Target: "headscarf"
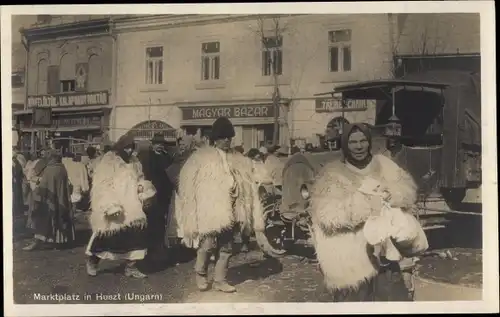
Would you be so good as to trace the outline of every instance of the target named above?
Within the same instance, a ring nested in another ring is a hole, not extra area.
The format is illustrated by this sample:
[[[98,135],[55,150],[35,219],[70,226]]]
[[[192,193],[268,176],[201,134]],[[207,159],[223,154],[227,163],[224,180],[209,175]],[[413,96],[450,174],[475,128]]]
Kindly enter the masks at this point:
[[[341,137],[341,147],[343,155],[345,161],[354,166],[360,169],[364,168],[371,162],[372,158],[371,150],[372,146],[372,138],[371,133],[368,126],[362,123],[354,123],[352,124],[345,124],[343,128],[343,133]],[[369,144],[368,151],[368,155],[361,161],[354,159],[348,147],[349,138],[351,134],[358,131],[362,132],[367,138]]]
[[[113,145],[112,150],[116,152],[124,161],[128,163],[130,159],[129,155],[125,153],[124,149],[130,147],[134,148],[135,145],[134,138],[130,135],[127,134],[123,136]]]

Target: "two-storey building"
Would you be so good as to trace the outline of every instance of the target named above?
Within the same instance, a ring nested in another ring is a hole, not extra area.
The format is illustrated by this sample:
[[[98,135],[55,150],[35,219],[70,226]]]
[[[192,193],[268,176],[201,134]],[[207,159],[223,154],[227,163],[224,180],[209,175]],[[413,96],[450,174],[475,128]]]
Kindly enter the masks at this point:
[[[112,84],[112,67],[114,40],[111,34],[110,19],[85,16],[62,16],[57,22],[51,23],[55,17],[48,17],[46,22],[21,30],[27,49],[26,105],[24,110],[16,112],[25,147],[32,147],[37,139],[42,144],[48,135],[59,143],[63,150],[83,151],[83,142],[101,143],[102,139],[107,138],[109,125],[110,100]]]
[[[112,140],[131,130],[136,131],[139,138],[151,137],[154,129],[170,128],[172,138],[179,129],[186,133],[207,135],[215,117],[228,116],[236,127],[235,145],[242,145],[248,150],[272,139],[276,110],[279,123],[279,142],[287,146],[291,140],[312,142],[319,134],[323,134],[329,121],[340,122],[341,109],[339,100],[326,96],[319,97],[314,95],[330,91],[338,84],[391,76],[392,52],[390,46],[389,18],[386,14],[361,15],[298,15],[288,16],[224,15],[167,15],[127,17],[115,20],[118,47],[116,104],[112,116]],[[349,121],[373,122],[375,118],[375,106],[371,103],[349,102],[344,117]],[[279,87],[279,110],[272,105],[276,82]],[[149,131],[147,135],[138,131]]]
[[[479,20],[476,14],[438,14],[287,15],[139,15],[90,17],[80,16],[51,16],[50,23],[40,23],[21,32],[27,44],[26,110],[17,112],[22,132],[31,137],[40,127],[32,116],[33,109],[52,109],[51,126],[43,127],[57,136],[99,142],[103,139],[117,140],[123,134],[131,132],[139,139],[150,139],[155,132],[162,131],[172,139],[182,133],[208,135],[215,117],[226,116],[234,123],[236,132],[235,143],[249,149],[271,140],[274,132],[274,121],[278,121],[280,145],[288,145],[293,141],[314,143],[329,125],[339,123],[343,120],[374,123],[376,114],[375,102],[348,102],[344,109],[337,98],[318,94],[330,91],[337,85],[357,81],[396,76],[394,61],[406,71],[412,71],[412,58],[422,57],[468,58],[473,69],[479,57]],[[280,99],[275,99],[277,86]]]

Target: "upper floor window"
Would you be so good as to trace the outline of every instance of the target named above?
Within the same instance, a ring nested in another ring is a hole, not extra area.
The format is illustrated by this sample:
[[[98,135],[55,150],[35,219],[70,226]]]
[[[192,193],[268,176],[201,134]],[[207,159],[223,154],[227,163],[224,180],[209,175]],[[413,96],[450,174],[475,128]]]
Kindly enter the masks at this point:
[[[351,46],[351,42],[352,30],[339,30],[335,31],[328,31],[329,47],[329,72],[346,72],[351,71],[352,55]]]
[[[13,72],[11,77],[12,83],[12,88],[20,88],[24,87],[24,81],[25,79],[24,72]]]
[[[209,42],[207,43],[202,43],[202,49],[201,72],[201,80],[218,80],[220,77],[220,42]]]
[[[163,51],[164,51],[162,46],[157,46],[153,47],[146,47],[146,78],[145,80],[147,85],[159,85],[163,84]]]
[[[76,80],[61,80],[60,83],[60,92],[75,92],[76,88]]]
[[[36,93],[42,95],[40,94],[45,94],[49,93],[48,85],[49,77],[48,71],[49,67],[48,62],[46,59],[41,59],[38,63],[36,77],[37,75],[36,88]]]
[[[263,76],[270,76],[274,74],[278,75],[282,75],[282,69],[283,59],[282,48],[283,40],[281,36],[277,37],[264,37],[262,40],[262,68]]]

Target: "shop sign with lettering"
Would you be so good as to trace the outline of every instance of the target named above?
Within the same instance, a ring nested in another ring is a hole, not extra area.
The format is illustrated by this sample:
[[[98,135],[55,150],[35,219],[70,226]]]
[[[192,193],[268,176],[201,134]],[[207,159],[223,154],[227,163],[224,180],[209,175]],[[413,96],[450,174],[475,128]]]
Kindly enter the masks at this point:
[[[79,115],[81,116],[61,117],[54,117],[53,115],[51,122],[50,127],[56,129],[59,127],[80,127],[97,126],[101,125],[102,116],[92,115],[94,116],[85,116]],[[25,117],[20,120],[20,127],[23,128],[32,127],[32,117]]]
[[[219,106],[211,107],[207,106],[195,107],[188,107],[182,108],[183,120],[215,119],[220,117],[235,118],[270,118],[274,117],[274,110],[273,105],[269,104],[270,105],[252,105],[230,106]]]
[[[77,117],[63,117],[55,118],[51,121],[53,122],[52,126],[56,128],[59,127],[83,126],[100,126],[101,124],[101,116],[81,116]]]
[[[108,93],[107,91],[101,91],[97,92],[75,93],[48,95],[28,96],[28,108],[39,107],[57,107],[80,106],[85,106],[108,105],[109,102]]]
[[[342,107],[342,98],[316,98],[315,111],[318,113],[340,112],[344,111],[348,112],[349,111],[362,111],[367,110],[367,100],[344,99],[344,107]]]

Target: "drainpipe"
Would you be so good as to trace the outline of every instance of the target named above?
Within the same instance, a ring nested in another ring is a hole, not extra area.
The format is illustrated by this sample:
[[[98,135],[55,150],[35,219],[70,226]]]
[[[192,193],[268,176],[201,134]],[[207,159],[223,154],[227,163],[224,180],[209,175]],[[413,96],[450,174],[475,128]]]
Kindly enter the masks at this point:
[[[110,121],[109,134],[108,136],[111,141],[115,140],[116,136],[116,117],[117,117],[116,113],[117,91],[117,86],[118,77],[117,79],[118,65],[118,47],[117,36],[114,32],[115,27],[115,23],[114,18],[110,18],[110,25],[109,34],[112,38],[112,76],[111,93],[112,97],[111,99],[112,105],[111,114],[109,120]]]

